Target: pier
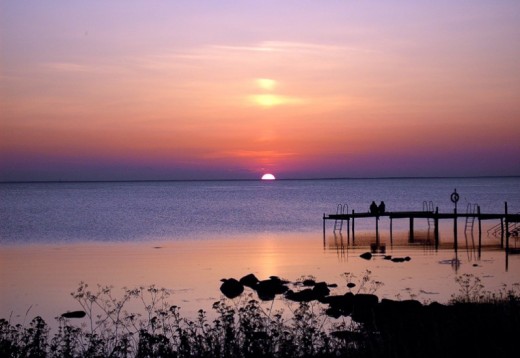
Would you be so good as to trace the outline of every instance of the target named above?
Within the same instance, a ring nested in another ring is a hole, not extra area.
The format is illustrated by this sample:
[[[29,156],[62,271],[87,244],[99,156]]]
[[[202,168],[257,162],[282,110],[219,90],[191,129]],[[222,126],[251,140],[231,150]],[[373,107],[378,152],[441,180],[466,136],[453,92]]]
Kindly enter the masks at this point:
[[[375,213],[369,212],[355,212],[353,209],[350,213],[346,204],[338,205],[337,214],[323,214],[323,234],[325,240],[326,227],[326,223],[329,219],[334,221],[334,231],[341,231],[343,227],[343,222],[347,222],[347,232],[349,240],[351,235],[354,242],[355,238],[355,223],[356,219],[369,218],[375,218],[376,247],[380,247],[379,230],[379,218],[386,217],[390,219],[390,240],[392,244],[392,228],[393,220],[400,219],[409,220],[409,241],[414,242],[414,228],[415,220],[422,219],[428,220],[428,224],[433,223],[435,246],[438,247],[439,243],[439,220],[452,220],[453,224],[454,244],[456,249],[457,245],[458,219],[462,218],[466,220],[466,230],[469,222],[472,226],[475,220],[478,221],[478,229],[479,253],[482,241],[482,227],[481,222],[488,220],[497,220],[501,221],[496,226],[495,232],[500,234],[501,248],[505,249],[508,254],[510,251],[510,237],[513,235],[518,236],[520,229],[520,214],[508,214],[507,202],[503,213],[482,213],[480,207],[475,204],[474,210],[469,210],[465,213],[458,212],[456,206],[452,212],[439,213],[438,207],[433,210],[433,206],[426,205],[426,210],[418,211],[388,211]]]

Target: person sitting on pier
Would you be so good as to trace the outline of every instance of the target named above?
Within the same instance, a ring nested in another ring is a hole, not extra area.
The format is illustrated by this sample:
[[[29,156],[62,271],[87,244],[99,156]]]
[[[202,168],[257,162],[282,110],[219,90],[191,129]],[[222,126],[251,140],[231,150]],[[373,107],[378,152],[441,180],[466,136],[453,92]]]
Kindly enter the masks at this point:
[[[371,205],[370,206],[370,213],[374,215],[377,215],[378,213],[378,207],[376,203],[374,202],[376,201],[372,201]]]
[[[381,201],[381,202],[378,208],[379,214],[384,214],[385,212],[385,205],[384,201]]]

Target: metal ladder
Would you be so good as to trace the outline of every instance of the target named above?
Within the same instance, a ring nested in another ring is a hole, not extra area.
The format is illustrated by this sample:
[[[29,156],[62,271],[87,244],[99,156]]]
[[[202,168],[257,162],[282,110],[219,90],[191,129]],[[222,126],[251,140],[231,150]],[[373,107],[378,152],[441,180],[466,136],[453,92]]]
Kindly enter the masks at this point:
[[[423,212],[428,212],[433,213],[434,211],[434,206],[433,201],[423,201]],[[434,224],[434,218],[427,217],[428,226],[429,227],[432,225],[430,224]]]
[[[490,235],[497,238],[501,236],[502,232],[502,228],[503,224],[499,223],[488,229],[487,234],[489,238]],[[520,236],[520,223],[516,222],[512,223],[509,223],[509,230],[510,234],[514,237],[516,237]],[[515,214],[520,214],[520,212],[518,213]]]
[[[473,230],[475,218],[475,216],[467,216],[465,222],[465,231],[466,233],[469,227],[473,233]],[[478,206],[479,205],[475,204],[468,203],[466,213],[469,214],[477,214],[478,210]]]
[[[346,213],[348,213],[348,204],[338,204],[337,206],[336,215],[342,215]],[[334,226],[334,232],[338,231],[341,232],[343,225],[343,219],[335,219]]]

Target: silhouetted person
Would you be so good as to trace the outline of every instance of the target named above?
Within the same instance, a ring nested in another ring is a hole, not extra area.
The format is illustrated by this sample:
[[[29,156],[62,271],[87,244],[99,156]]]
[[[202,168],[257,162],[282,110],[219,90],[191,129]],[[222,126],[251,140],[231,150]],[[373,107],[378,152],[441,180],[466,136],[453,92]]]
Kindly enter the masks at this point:
[[[374,202],[376,201],[372,201],[372,202],[370,206],[370,213],[376,215],[378,214],[378,207],[376,203]]]
[[[379,214],[384,214],[385,212],[385,205],[384,201],[381,201],[381,202],[378,208]]]

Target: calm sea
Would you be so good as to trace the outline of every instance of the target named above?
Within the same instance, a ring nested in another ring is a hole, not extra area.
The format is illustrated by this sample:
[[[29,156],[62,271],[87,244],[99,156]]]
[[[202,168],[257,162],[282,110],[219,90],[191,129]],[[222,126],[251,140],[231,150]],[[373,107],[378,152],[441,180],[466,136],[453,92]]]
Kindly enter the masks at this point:
[[[293,281],[304,275],[314,275],[317,279],[340,284],[336,293],[344,293],[345,284],[342,273],[349,272],[361,277],[368,269],[373,279],[384,283],[377,293],[389,298],[418,296],[422,300],[447,301],[457,288],[454,278],[463,273],[479,276],[486,288],[493,290],[520,282],[520,255],[506,256],[500,248],[500,238],[490,237],[484,227],[482,255],[477,250],[478,237],[463,234],[463,219],[459,227],[461,248],[456,252],[449,243],[453,241],[452,219],[441,225],[441,244],[438,250],[433,248],[425,220],[417,220],[415,240],[411,243],[407,241],[408,220],[394,220],[394,244],[388,246],[389,218],[382,218],[379,225],[387,255],[412,257],[410,262],[394,263],[378,255],[368,262],[359,257],[374,239],[374,218],[356,220],[356,245],[351,245],[347,233],[333,234],[333,221],[327,221],[326,234],[323,235],[323,214],[335,213],[338,204],[348,204],[349,211],[367,212],[371,201],[384,201],[388,211],[423,210],[423,202],[430,202],[442,212],[453,211],[450,195],[456,188],[460,196],[459,211],[465,211],[468,204],[479,204],[483,213],[503,213],[505,201],[511,213],[520,212],[520,178],[468,178],[464,179],[381,179],[238,181],[149,182],[45,183],[0,184],[0,318],[9,317],[18,322],[26,322],[38,314],[49,322],[64,311],[80,309],[70,295],[82,280],[92,285],[113,285],[118,293],[125,287],[147,286],[152,284],[172,290],[171,304],[179,305],[187,316],[195,316],[200,308],[210,311],[214,301],[219,299],[220,278],[239,277],[251,273],[262,279],[274,274]]]
[[[322,228],[322,215],[336,212],[337,203],[348,204],[350,211],[362,212],[367,211],[371,201],[384,201],[388,211],[411,210],[422,210],[424,201],[430,202],[442,212],[454,210],[449,195],[456,189],[460,196],[459,211],[466,210],[468,203],[480,205],[483,213],[502,213],[507,201],[510,213],[520,212],[520,177],[510,178],[415,179],[280,180],[274,181],[222,181],[132,182],[54,183],[32,183],[0,184],[0,244],[13,244],[99,242],[134,242],[160,240],[210,239],[217,236],[263,233],[298,232],[320,232]],[[371,229],[371,224],[359,222],[359,229]]]

